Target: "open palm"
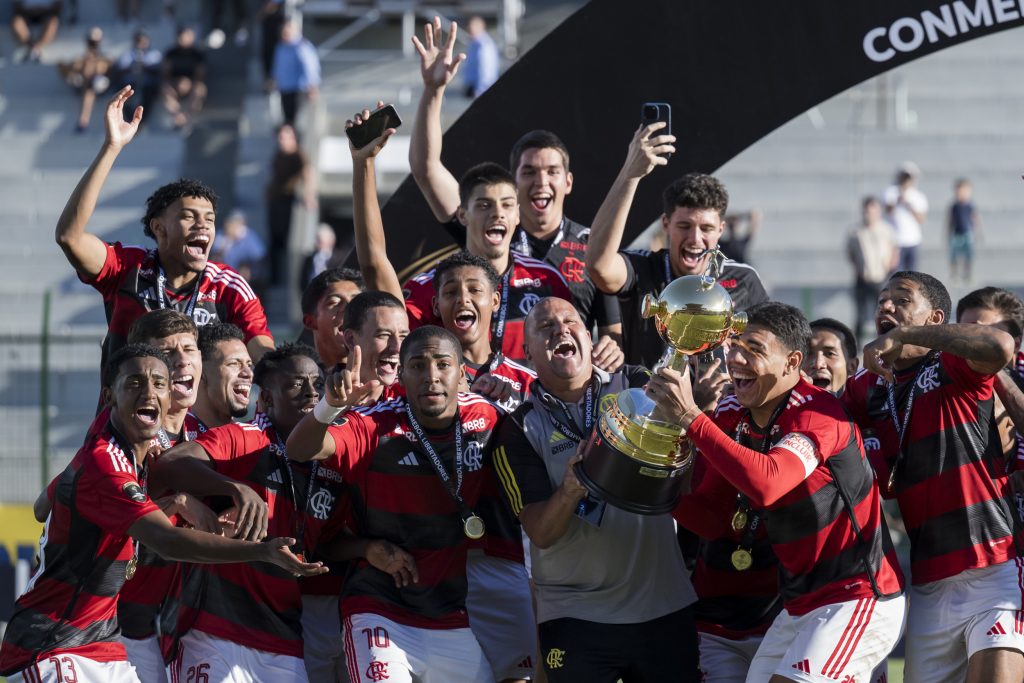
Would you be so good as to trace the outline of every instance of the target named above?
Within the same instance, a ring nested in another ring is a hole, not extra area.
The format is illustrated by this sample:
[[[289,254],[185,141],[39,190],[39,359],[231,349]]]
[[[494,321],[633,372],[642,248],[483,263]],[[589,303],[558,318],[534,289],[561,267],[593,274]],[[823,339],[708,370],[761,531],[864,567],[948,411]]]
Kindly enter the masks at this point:
[[[123,109],[126,102],[135,94],[132,86],[126,86],[118,91],[108,104],[105,117],[107,140],[108,144],[118,148],[125,146],[133,139],[137,132],[142,119],[143,110],[141,106],[136,107],[131,120],[124,121]]]
[[[426,24],[424,28],[424,43],[413,35],[412,40],[421,60],[421,75],[426,86],[436,88],[446,86],[455,76],[461,63],[467,58],[465,54],[454,55],[454,47],[458,28],[456,23],[452,22],[448,36],[447,41],[443,41],[440,17],[435,17],[432,23]]]

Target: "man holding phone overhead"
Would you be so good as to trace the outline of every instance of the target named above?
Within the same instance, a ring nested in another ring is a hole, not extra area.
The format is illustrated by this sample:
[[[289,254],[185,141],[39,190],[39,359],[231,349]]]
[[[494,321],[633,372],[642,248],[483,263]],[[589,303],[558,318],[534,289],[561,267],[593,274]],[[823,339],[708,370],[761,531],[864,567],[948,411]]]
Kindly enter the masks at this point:
[[[670,282],[685,275],[703,274],[722,234],[729,195],[720,181],[706,174],[689,173],[671,183],[664,191],[661,223],[666,235],[667,248],[654,252],[643,250],[620,251],[627,217],[638,185],[654,168],[669,163],[665,155],[675,152],[675,136],[660,133],[669,125],[664,120],[640,126],[634,135],[622,168],[594,220],[587,256],[587,272],[601,291],[618,296],[623,310],[625,362],[653,366],[665,349],[652,321],[641,317],[641,304],[646,293],[657,294]],[[718,282],[728,290],[739,311],[767,300],[767,294],[756,271],[747,264],[725,260]]]

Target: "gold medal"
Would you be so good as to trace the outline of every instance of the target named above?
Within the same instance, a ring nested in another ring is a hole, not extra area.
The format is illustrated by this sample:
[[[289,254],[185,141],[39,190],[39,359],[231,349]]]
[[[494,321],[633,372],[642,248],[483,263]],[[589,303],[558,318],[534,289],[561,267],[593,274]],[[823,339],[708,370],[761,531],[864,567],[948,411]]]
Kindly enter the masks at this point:
[[[472,514],[464,520],[464,533],[466,537],[473,540],[477,540],[483,537],[485,533],[485,525],[483,520],[478,515]]]
[[[748,570],[752,566],[753,562],[751,553],[747,550],[742,548],[737,548],[731,555],[731,562],[735,569],[742,571]]]
[[[743,508],[739,508],[732,517],[731,526],[734,531],[739,532],[746,528],[748,521],[748,514]]]
[[[138,555],[134,553],[127,563],[125,573],[125,577],[126,581],[130,581],[134,576],[136,572],[138,564]]]

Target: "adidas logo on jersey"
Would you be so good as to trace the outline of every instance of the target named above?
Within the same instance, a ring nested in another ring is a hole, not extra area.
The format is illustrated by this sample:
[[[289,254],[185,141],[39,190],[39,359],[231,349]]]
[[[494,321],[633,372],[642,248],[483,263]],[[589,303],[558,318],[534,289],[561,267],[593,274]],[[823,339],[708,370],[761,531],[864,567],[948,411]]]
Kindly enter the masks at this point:
[[[552,433],[549,439],[549,446],[552,454],[557,454],[575,447],[575,442],[567,437],[559,431],[555,429]]]
[[[791,669],[792,668],[804,673],[810,673],[810,665],[808,659],[801,660],[802,661],[792,665]]]
[[[996,621],[994,625],[988,630],[987,635],[993,637],[1007,635],[1007,633],[1002,625],[999,621]]]
[[[282,484],[284,483],[282,475],[279,469],[271,473],[267,478],[268,482],[274,482],[272,483]]]
[[[413,452],[409,452],[407,455],[398,461],[398,464],[406,466],[419,466],[420,464],[417,458]]]

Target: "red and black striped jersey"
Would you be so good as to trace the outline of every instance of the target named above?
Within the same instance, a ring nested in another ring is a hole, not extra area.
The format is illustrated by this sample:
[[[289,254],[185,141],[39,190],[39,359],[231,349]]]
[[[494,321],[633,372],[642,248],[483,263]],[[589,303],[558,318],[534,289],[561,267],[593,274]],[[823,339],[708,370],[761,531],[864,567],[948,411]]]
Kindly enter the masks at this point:
[[[756,530],[749,546],[744,546],[751,554],[752,566],[744,571],[736,569],[731,560],[732,553],[746,541],[746,531],[733,529],[731,522],[738,509],[738,490],[703,459],[697,458],[691,482],[692,492],[682,497],[672,515],[679,524],[700,537],[691,581],[699,599],[693,609],[698,631],[736,640],[765,634],[782,607],[778,583],[778,563],[763,524]]]
[[[121,449],[129,444],[116,436],[109,422],[103,429],[94,430],[52,487],[52,506],[40,542],[40,563],[29,582],[26,592],[18,599],[0,650],[0,674],[9,675],[44,657],[60,653],[73,654],[99,661],[122,661],[127,656],[120,641],[117,614],[118,593],[124,581],[127,564],[135,551],[127,530],[141,518],[158,510],[139,482],[133,453]]]
[[[502,339],[501,350],[506,357],[515,360],[523,360],[524,325],[527,314],[540,299],[553,296],[572,302],[573,298],[569,288],[559,271],[546,262],[516,253],[511,251],[512,267],[501,276],[500,294],[506,281],[510,288],[508,296],[504,331],[499,333],[500,309],[492,317],[492,338],[500,334]],[[436,295],[433,284],[434,268],[411,278],[403,287],[406,308],[412,330],[426,324],[443,326],[440,318],[433,313],[432,299]]]
[[[199,574],[203,585],[199,601],[184,600],[178,615],[179,622],[210,635],[261,651],[297,657],[303,656],[301,622],[301,597],[297,579],[285,570],[269,563],[229,563],[193,566],[193,570]],[[310,533],[308,519],[303,531],[302,515],[297,512],[296,499],[302,500],[306,490],[299,490],[300,481],[292,479],[292,472],[273,427],[265,415],[258,413],[252,422],[226,425],[210,429],[194,441],[205,450],[217,472],[248,485],[268,506],[268,537],[292,537],[306,539]],[[297,553],[303,548],[292,547]]]
[[[1003,462],[1000,443],[993,428],[994,393],[992,375],[983,375],[972,370],[963,358],[945,352],[931,355],[896,375],[895,397],[901,426],[912,385],[917,385],[903,445],[904,454],[896,468],[894,493],[911,543],[912,580],[916,586],[956,575],[967,569],[990,566],[1015,558],[1013,496]],[[873,428],[881,448],[871,453],[878,480],[886,487],[899,449],[900,438],[890,414],[886,381],[864,369],[849,380],[841,400],[858,424]]]
[[[374,613],[407,625],[435,629],[463,628],[469,625],[465,608],[467,541],[458,507],[437,473],[408,422],[404,398],[349,412],[344,423],[328,427],[337,447],[334,454],[324,461],[341,472],[351,500],[354,531],[359,537],[388,540],[413,555],[419,572],[420,582],[398,589],[391,577],[363,561],[357,562],[346,579],[341,602],[342,614]],[[459,493],[469,508],[475,509],[483,482],[489,475],[491,442],[499,420],[499,410],[484,398],[471,394],[458,394],[463,443],[464,479]],[[454,429],[441,434],[426,432],[435,452],[450,475],[454,472],[455,456]]]
[[[832,394],[801,380],[788,396],[786,405],[765,434],[733,395],[720,402],[713,419],[699,414],[687,433],[704,459],[749,499],[752,508],[763,510],[765,528],[780,565],[780,590],[788,613],[801,615],[824,605],[869,597],[893,596],[902,593],[903,579],[881,510],[878,486],[863,450],[860,433]]]
[[[488,370],[487,366],[472,364],[464,359],[463,363],[468,383],[472,384],[480,374],[490,374],[510,385],[512,389],[511,395],[506,399],[495,403],[507,413],[512,412],[530,396],[530,386],[537,376],[533,370],[501,355],[500,362],[493,371]]]
[[[107,255],[100,273],[91,281],[79,276],[82,281],[98,290],[103,298],[108,326],[108,333],[103,344],[103,363],[115,351],[125,344],[131,324],[146,312],[161,308],[161,298],[157,290],[159,275],[156,250],[137,246],[129,246],[116,242],[107,245]],[[241,329],[247,342],[257,336],[271,336],[262,304],[244,277],[226,265],[209,262],[196,284],[178,293],[165,288],[163,299],[169,306],[185,313],[197,285],[199,290],[191,316],[198,327],[218,321],[233,323]]]
[[[120,592],[118,607],[118,619],[124,636],[136,639],[148,638],[156,634],[156,621],[163,603],[167,599],[174,599],[180,591],[181,563],[165,559],[144,545],[140,545],[137,569],[133,578],[125,583]],[[206,431],[205,425],[190,411],[186,416],[182,427],[181,440],[187,441],[194,440],[201,433]],[[171,492],[152,492],[156,500]],[[181,525],[181,521],[176,514],[170,518],[172,523]],[[170,445],[174,445],[178,441],[171,436]]]

